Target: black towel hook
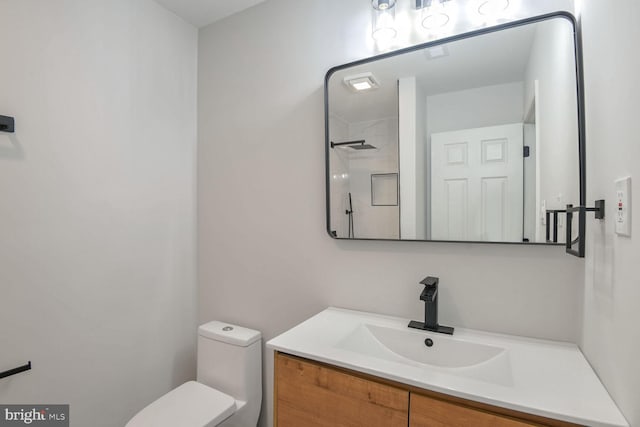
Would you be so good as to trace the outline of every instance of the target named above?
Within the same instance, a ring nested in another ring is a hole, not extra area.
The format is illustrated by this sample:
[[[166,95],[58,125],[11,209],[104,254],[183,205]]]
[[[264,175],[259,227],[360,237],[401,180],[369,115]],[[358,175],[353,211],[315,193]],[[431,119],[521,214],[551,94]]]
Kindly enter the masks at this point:
[[[32,369],[31,362],[32,361],[27,361],[29,362],[25,365],[2,372],[0,372],[0,379],[8,377],[23,372],[27,371]]]
[[[0,131],[3,132],[14,133],[15,131],[15,120],[13,117],[0,115]]]

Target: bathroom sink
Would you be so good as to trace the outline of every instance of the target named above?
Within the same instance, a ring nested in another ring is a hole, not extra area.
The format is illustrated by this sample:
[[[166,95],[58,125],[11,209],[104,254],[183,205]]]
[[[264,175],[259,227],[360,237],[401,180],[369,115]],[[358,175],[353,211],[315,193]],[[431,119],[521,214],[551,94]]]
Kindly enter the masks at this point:
[[[427,390],[512,410],[594,427],[629,427],[627,423],[577,346],[573,344],[506,335],[468,329],[457,326],[453,335],[449,335],[408,328],[409,319],[335,308],[328,308],[269,341],[266,345],[273,350]],[[424,343],[429,338],[433,343],[430,347]]]
[[[491,360],[504,353],[505,349],[500,347],[461,340],[454,337],[409,330],[403,330],[367,324],[358,327],[344,339],[338,343],[336,347],[374,357],[396,362],[425,364],[443,368],[458,368],[471,367]],[[431,347],[425,344],[426,339],[430,339]]]

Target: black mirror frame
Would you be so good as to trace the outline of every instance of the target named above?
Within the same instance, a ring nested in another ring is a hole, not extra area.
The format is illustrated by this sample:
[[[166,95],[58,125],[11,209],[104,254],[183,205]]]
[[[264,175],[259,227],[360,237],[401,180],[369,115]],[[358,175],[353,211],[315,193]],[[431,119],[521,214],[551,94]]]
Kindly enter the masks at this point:
[[[565,18],[572,24],[574,37],[574,47],[576,72],[578,127],[579,190],[579,206],[586,206],[586,152],[585,139],[586,133],[585,116],[582,42],[580,26],[576,19],[570,12],[558,11],[467,32],[429,42],[416,45],[348,63],[331,68],[325,75],[324,90],[325,136],[326,224],[327,234],[332,238],[338,240],[356,240],[406,242],[476,243],[485,244],[532,245],[564,246],[564,243],[542,242],[500,242],[472,241],[400,239],[360,238],[341,238],[334,235],[331,230],[330,199],[330,167],[329,100],[328,86],[330,77],[336,72],[343,69],[376,61],[444,44],[543,21],[555,18]]]

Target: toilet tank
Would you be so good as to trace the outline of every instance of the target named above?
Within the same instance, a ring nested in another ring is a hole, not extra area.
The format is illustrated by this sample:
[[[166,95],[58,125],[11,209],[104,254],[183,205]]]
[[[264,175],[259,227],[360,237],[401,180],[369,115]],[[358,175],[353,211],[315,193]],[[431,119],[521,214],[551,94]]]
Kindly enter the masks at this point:
[[[197,381],[223,392],[238,400],[251,403],[260,406],[262,391],[261,333],[254,330],[218,321],[212,321],[199,327],[198,332],[197,361]]]

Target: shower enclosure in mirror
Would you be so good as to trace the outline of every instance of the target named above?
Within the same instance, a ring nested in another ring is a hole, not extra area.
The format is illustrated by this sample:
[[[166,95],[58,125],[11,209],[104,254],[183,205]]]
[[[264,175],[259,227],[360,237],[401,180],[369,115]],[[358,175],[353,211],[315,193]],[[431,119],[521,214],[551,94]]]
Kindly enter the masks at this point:
[[[334,238],[455,241],[549,243],[546,234],[547,211],[562,210],[568,204],[583,204],[584,162],[580,59],[574,20],[570,14],[558,13],[480,30],[333,68],[327,73],[325,92],[327,185],[327,229]],[[564,215],[560,215],[557,223],[558,245],[564,241]]]

